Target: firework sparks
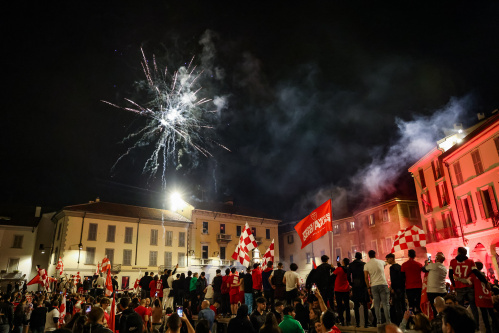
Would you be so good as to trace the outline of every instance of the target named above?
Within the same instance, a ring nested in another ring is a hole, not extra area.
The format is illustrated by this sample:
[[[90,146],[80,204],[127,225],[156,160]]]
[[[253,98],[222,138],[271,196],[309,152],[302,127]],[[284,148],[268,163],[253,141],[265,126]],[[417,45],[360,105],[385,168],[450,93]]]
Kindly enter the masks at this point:
[[[193,153],[198,152],[207,157],[213,156],[207,147],[215,144],[229,151],[227,147],[211,139],[204,134],[208,130],[213,129],[209,121],[210,116],[217,112],[216,110],[208,110],[207,105],[213,99],[201,98],[197,95],[202,89],[198,82],[203,70],[197,70],[197,66],[193,66],[194,56],[187,67],[181,67],[170,75],[166,66],[164,70],[159,69],[154,54],[151,67],[142,48],[142,56],[141,64],[146,80],[139,83],[139,88],[147,92],[148,102],[141,104],[125,97],[125,101],[130,105],[124,107],[105,101],[101,101],[114,107],[138,114],[147,118],[146,125],[137,131],[127,136],[122,142],[133,144],[116,161],[113,168],[136,148],[146,145],[154,146],[152,153],[145,163],[142,173],[148,173],[152,176],[161,170],[163,185],[166,181],[165,177],[168,163],[176,164],[180,151]]]

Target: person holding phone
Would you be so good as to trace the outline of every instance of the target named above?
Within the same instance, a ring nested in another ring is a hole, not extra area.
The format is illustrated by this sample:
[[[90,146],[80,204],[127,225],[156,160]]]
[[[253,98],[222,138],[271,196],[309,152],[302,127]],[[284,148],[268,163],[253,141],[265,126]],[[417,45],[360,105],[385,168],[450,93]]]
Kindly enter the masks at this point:
[[[435,263],[431,263],[431,255],[428,256],[428,260],[425,261],[425,265],[422,269],[423,272],[428,273],[427,284],[427,293],[428,299],[431,305],[434,316],[438,315],[434,303],[435,298],[439,296],[443,297],[447,295],[446,283],[445,279],[447,275],[447,269],[444,265],[445,257],[442,252],[437,252],[435,259]]]

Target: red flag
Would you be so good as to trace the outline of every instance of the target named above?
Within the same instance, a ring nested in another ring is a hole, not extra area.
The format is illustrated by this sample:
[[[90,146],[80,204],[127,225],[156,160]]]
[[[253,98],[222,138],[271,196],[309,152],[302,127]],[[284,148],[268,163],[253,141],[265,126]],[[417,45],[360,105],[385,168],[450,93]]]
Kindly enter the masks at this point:
[[[34,278],[27,283],[27,285],[28,285],[37,284],[35,283],[43,284],[40,280],[40,276],[38,273]]]
[[[110,264],[108,267],[106,281],[106,288],[105,295],[107,296],[111,296],[112,292],[113,294],[112,279]]]
[[[315,260],[315,256],[313,256],[312,259],[313,269],[316,269],[317,267]]]
[[[113,298],[110,311],[109,321],[107,324],[109,329],[114,333],[115,333],[115,317],[116,307],[115,298],[115,294],[113,294]]]
[[[57,270],[59,271],[59,276],[61,277],[63,275],[64,267],[62,260],[62,259],[60,256],[57,264],[56,269]]]
[[[268,261],[274,261],[274,239],[273,239],[269,247],[266,251],[263,257],[262,267],[266,267]]]
[[[60,312],[59,319],[59,328],[61,328],[64,324],[64,318],[66,314],[66,294],[64,294],[63,299],[59,308],[59,314]]]
[[[421,312],[424,313],[431,321],[433,318],[433,312],[428,298],[427,291],[427,287],[428,273],[425,273],[424,276],[423,281],[421,298],[420,305]]]
[[[302,242],[302,249],[307,245],[320,238],[328,232],[326,231],[332,231],[331,201],[331,199],[324,203],[316,209],[308,216],[302,220],[295,226],[295,230],[296,230]]]

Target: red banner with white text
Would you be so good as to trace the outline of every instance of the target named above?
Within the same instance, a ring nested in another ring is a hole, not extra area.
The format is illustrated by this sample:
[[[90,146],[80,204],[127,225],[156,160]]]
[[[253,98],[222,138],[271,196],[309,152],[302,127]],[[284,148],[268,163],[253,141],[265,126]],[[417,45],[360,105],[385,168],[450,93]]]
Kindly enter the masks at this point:
[[[328,231],[332,231],[332,220],[331,203],[331,199],[324,203],[316,209],[309,215],[298,223],[295,228],[302,242],[302,249],[309,244],[325,235]]]

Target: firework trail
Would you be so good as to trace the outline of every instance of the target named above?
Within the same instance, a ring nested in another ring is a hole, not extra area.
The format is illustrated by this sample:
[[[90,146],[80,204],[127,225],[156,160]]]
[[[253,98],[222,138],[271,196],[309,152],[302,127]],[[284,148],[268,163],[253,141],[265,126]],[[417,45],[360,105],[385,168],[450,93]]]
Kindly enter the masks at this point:
[[[228,148],[203,134],[213,129],[208,119],[215,117],[216,110],[209,111],[206,106],[213,100],[205,98],[199,98],[197,95],[202,88],[199,84],[198,79],[204,71],[198,70],[196,65],[192,67],[194,56],[186,68],[184,65],[170,75],[166,66],[163,70],[158,67],[154,54],[151,67],[142,49],[142,56],[141,63],[146,80],[139,82],[139,88],[146,93],[148,101],[142,105],[132,100],[125,98],[130,106],[122,107],[107,101],[101,101],[114,107],[135,113],[141,116],[148,118],[145,126],[136,132],[129,135],[124,139],[123,143],[132,142],[133,144],[117,160],[112,167],[113,171],[118,163],[136,148],[152,144],[154,148],[152,153],[145,163],[142,171],[153,176],[161,169],[163,186],[165,184],[167,167],[169,163],[176,164],[180,155],[184,152],[194,153],[198,152],[207,157],[213,156],[207,147],[215,144],[229,151]]]

